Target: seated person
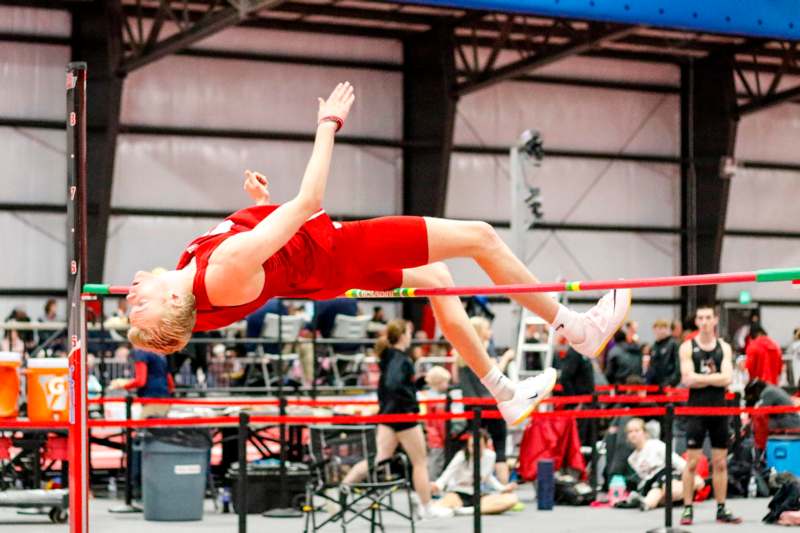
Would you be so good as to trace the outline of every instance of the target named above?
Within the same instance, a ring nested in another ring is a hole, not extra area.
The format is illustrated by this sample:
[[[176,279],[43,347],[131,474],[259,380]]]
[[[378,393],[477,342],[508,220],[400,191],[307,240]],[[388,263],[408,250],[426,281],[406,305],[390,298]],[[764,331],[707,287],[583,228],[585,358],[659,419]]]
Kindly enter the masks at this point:
[[[261,337],[264,329],[264,322],[267,314],[273,314],[285,316],[289,314],[288,309],[284,302],[278,298],[272,298],[265,304],[255,311],[246,317],[246,337],[251,339]],[[263,348],[265,353],[277,354],[281,348],[276,343],[262,343]],[[252,344],[247,344],[246,348],[248,352],[255,351],[256,346]]]
[[[638,501],[641,510],[645,511],[653,509],[663,504],[665,500],[665,484],[668,477],[672,482],[672,501],[680,501],[683,497],[683,487],[681,476],[687,462],[681,457],[673,452],[672,457],[672,473],[666,473],[666,444],[660,440],[651,438],[645,429],[645,421],[640,418],[633,418],[626,425],[626,433],[627,439],[634,449],[628,458],[628,463],[636,473],[640,480],[637,490],[639,496]],[[703,479],[696,475],[695,484],[696,491],[700,489],[705,485]]]
[[[753,431],[756,448],[763,451],[766,447],[766,441],[770,432],[779,432],[783,430],[800,430],[800,415],[796,412],[789,413],[763,414],[754,414],[752,418],[753,422]],[[745,403],[749,407],[795,406],[795,402],[789,394],[781,388],[756,378],[750,381],[745,388]]]
[[[611,419],[608,429],[604,438],[607,452],[607,459],[606,466],[603,472],[604,480],[604,491],[608,488],[609,481],[615,475],[620,475],[625,478],[629,489],[635,488],[635,476],[628,462],[628,458],[633,451],[633,446],[625,437],[625,427],[632,417],[628,416],[618,416]],[[647,393],[643,390],[630,389],[626,391],[624,395],[618,395],[620,402],[609,406],[611,408],[620,408],[631,407],[630,403],[625,402],[625,396],[632,396],[645,397]],[[657,419],[653,418],[645,422],[651,436],[658,436],[661,430]],[[644,380],[641,376],[631,375],[626,378],[624,385],[633,386],[644,385]],[[634,407],[653,407],[656,405],[641,403],[637,403]]]
[[[456,453],[439,478],[430,485],[432,494],[443,494],[437,505],[452,509],[458,514],[468,514],[474,511],[472,505],[473,493],[473,464],[472,453],[474,449],[473,439],[470,434],[465,448]],[[519,500],[514,491],[517,487],[516,483],[502,484],[495,476],[493,472],[496,458],[495,452],[488,447],[489,441],[489,433],[481,428],[480,447],[481,453],[480,462],[481,486],[483,491],[487,487],[492,490],[486,493],[482,493],[480,502],[481,514],[499,514],[508,510],[515,506]]]

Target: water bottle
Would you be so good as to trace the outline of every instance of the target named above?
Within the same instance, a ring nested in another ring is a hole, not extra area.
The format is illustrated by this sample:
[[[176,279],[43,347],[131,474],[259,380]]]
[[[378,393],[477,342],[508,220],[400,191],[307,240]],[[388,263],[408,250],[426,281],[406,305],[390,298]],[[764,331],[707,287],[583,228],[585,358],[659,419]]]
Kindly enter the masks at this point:
[[[612,506],[616,503],[625,500],[625,494],[626,484],[624,476],[619,475],[614,475],[610,481],[609,486],[609,502]]]
[[[537,464],[537,484],[536,488],[537,502],[537,508],[540,510],[552,510],[554,503],[555,480],[554,463],[552,459],[540,459]]]
[[[748,498],[757,498],[758,488],[755,476],[751,475],[749,480],[747,492]]]
[[[118,490],[116,477],[112,475],[108,482],[108,494],[111,499],[115,499],[117,496],[117,490]]]

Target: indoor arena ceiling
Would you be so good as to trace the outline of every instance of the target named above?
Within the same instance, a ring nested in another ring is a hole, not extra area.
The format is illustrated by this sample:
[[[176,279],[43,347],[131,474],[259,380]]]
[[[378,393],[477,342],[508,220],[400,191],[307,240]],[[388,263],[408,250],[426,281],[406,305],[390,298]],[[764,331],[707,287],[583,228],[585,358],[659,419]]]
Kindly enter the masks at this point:
[[[126,17],[125,36],[128,47],[128,66],[134,66],[155,52],[171,51],[168,46],[181,47],[181,35],[193,42],[227,25],[238,24],[249,27],[374,36],[404,39],[437,26],[452,27],[456,41],[457,61],[459,72],[457,93],[464,94],[504,79],[523,76],[526,72],[575,54],[610,58],[680,63],[733,52],[742,89],[739,111],[743,114],[799,96],[800,87],[786,87],[784,75],[800,74],[797,62],[797,43],[745,37],[646,27],[435,7],[384,1],[334,0],[268,1],[246,0],[232,4],[223,0],[187,1],[123,0]],[[153,34],[152,28],[160,28],[170,22],[182,28],[181,33],[164,38]]]
[[[691,60],[699,60],[714,54],[734,54],[740,86],[740,112],[744,114],[800,96],[800,88],[787,77],[799,74],[797,42],[793,42],[691,31],[467,10],[376,0],[122,0],[125,17],[123,31],[127,52],[123,71],[128,72],[168,54],[179,51],[228,26],[238,25],[246,27],[405,39],[437,27],[452,27],[456,41],[458,73],[457,94],[465,94],[504,79],[523,76],[530,71],[572,55],[576,55],[682,64]],[[46,7],[67,7],[81,4],[89,0],[42,1],[30,0],[0,0],[0,4]]]

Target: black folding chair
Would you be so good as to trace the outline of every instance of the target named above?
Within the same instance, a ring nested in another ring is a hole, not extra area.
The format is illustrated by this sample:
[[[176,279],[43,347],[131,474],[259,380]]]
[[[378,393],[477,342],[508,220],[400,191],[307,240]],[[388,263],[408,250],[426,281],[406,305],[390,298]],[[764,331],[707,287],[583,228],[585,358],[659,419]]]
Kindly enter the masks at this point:
[[[409,521],[413,533],[415,529],[411,496],[411,478],[408,462],[403,455],[397,455],[393,458],[376,464],[376,426],[328,425],[310,427],[311,478],[306,487],[306,511],[305,533],[314,532],[328,524],[339,522],[342,532],[346,532],[348,524],[360,519],[369,522],[372,533],[378,528],[384,532],[383,511],[391,512]],[[364,458],[368,463],[367,477],[364,481],[342,486],[341,481],[349,470]],[[318,500],[333,504],[334,511],[322,521],[318,520]],[[406,489],[407,511],[396,508],[393,496],[400,489]]]

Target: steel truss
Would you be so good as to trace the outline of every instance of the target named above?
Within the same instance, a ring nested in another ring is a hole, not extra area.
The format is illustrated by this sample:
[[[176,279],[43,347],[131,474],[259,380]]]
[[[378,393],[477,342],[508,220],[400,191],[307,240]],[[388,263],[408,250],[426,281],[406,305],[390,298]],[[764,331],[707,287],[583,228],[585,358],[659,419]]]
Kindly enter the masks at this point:
[[[751,75],[749,79],[744,70],[744,65],[738,61],[735,66],[735,73],[746,94],[739,104],[738,113],[742,116],[780,104],[800,96],[800,84],[787,88],[779,89],[787,74],[800,74],[800,67],[798,67],[798,42],[777,42],[773,45],[773,49],[777,48],[781,53],[779,66],[772,63],[773,72],[765,72],[760,69],[751,69]],[[759,56],[753,52],[752,57],[752,65],[759,66]]]
[[[126,5],[123,27],[123,39],[126,50],[123,61],[119,69],[122,74],[126,74],[161,58],[179,51],[226,28],[237,24],[261,10],[271,8],[281,4],[285,0],[212,0],[205,2],[182,0],[161,0],[157,2],[142,0],[136,0],[134,4]],[[165,28],[171,24],[178,29],[173,33]]]

